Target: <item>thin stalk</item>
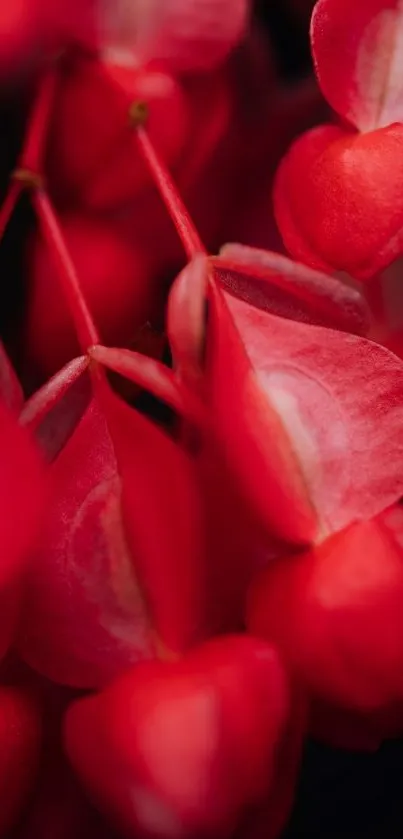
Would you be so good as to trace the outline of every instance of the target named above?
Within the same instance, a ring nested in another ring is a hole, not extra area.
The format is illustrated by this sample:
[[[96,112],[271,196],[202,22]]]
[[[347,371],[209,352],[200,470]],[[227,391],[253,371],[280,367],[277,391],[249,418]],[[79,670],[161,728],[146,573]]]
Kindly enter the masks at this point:
[[[38,186],[41,180],[40,172],[42,163],[47,132],[55,95],[57,79],[56,67],[52,66],[47,72],[41,82],[29,120],[22,151],[19,158],[18,166],[14,173],[4,201],[0,209],[0,240],[2,239],[23,189]]]
[[[206,254],[206,250],[198,234],[194,224],[180,196],[177,188],[165,165],[159,156],[150,139],[143,125],[135,125],[137,141],[143,157],[150,171],[153,180],[158,189],[175,226],[189,260],[193,259],[198,254]]]
[[[3,237],[6,229],[22,191],[24,185],[19,181],[12,181],[9,187],[4,201],[0,209],[0,241]]]
[[[74,321],[79,343],[82,351],[85,355],[89,347],[100,342],[99,336],[81,289],[80,282],[74,265],[71,258],[58,220],[49,197],[44,189],[35,189],[32,195],[33,206],[38,218],[39,223],[53,259],[55,267]]]
[[[57,66],[53,64],[46,72],[40,84],[29,120],[25,139],[19,162],[18,168],[31,171],[39,174],[42,169],[45,146],[52,110],[55,99],[56,91],[58,80],[58,71]]]

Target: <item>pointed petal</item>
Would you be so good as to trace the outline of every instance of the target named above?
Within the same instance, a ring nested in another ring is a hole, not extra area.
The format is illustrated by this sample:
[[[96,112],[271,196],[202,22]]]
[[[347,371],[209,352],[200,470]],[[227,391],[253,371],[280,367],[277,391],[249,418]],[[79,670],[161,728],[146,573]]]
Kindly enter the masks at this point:
[[[153,655],[153,632],[138,583],[131,554],[128,548],[121,517],[121,491],[113,448],[104,417],[93,401],[72,436],[51,467],[52,491],[46,522],[29,575],[19,637],[19,650],[24,659],[34,668],[54,681],[78,687],[97,687],[134,662]]]
[[[86,356],[82,356],[73,360],[66,365],[42,387],[37,391],[26,402],[20,414],[20,423],[32,429],[36,428],[46,416],[66,394],[70,388],[81,376],[88,368],[89,360]]]
[[[122,484],[123,515],[128,539],[133,555],[137,571],[147,594],[150,609],[162,646],[175,653],[182,651],[195,642],[204,628],[205,602],[204,572],[202,568],[204,550],[199,491],[195,473],[190,457],[158,427],[137,411],[129,407],[106,386],[102,390],[101,403],[110,429]]]
[[[47,462],[52,462],[59,453],[73,432],[88,406],[91,396],[90,378],[85,374],[88,367],[88,357],[83,356],[69,363],[32,396],[25,404],[20,416],[20,423],[33,431],[36,440]]]
[[[253,371],[255,385],[286,433],[310,500],[323,533],[341,529],[354,520],[373,516],[403,495],[401,463],[403,452],[402,408],[403,364],[398,358],[383,348],[363,338],[286,320],[255,309],[228,295],[226,301],[243,342]],[[259,484],[263,493],[262,476]],[[266,431],[266,446],[269,439]]]
[[[223,294],[217,286],[210,285],[209,333],[207,348],[207,368],[209,395],[214,416],[230,466],[237,476],[241,487],[271,534],[281,539],[299,543],[309,542],[315,537],[318,523],[299,462],[286,428],[273,402],[267,397],[259,383]],[[246,307],[252,312],[262,313],[250,307]],[[243,306],[234,298],[227,298]]]

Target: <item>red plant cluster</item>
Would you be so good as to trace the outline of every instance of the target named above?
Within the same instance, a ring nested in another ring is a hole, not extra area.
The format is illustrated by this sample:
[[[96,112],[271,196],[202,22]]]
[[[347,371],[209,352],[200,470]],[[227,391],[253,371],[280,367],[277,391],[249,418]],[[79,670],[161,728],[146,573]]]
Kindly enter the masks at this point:
[[[271,60],[251,22],[249,0],[151,0],[147,3],[70,3],[22,0],[0,22],[0,65],[5,74],[36,72],[36,92],[21,154],[0,214],[2,236],[21,194],[28,195],[37,223],[26,245],[25,310],[12,352],[19,378],[3,347],[0,355],[1,499],[0,634],[0,836],[15,839],[75,839],[80,836],[162,839],[277,839],[290,814],[305,736],[311,733],[328,743],[369,751],[403,730],[403,361],[389,350],[391,326],[380,300],[403,252],[401,50],[403,17],[398,0],[377,0],[347,8],[346,0],[318,0],[312,19],[312,44],[318,80],[329,102],[345,122],[314,127],[296,141],[279,165],[274,188],[275,213],[286,245],[299,262],[269,248],[277,240],[270,207],[270,185],[278,159],[295,133],[311,124],[321,107],[308,83],[295,92],[281,92]],[[228,238],[241,238],[247,243],[220,245]]]

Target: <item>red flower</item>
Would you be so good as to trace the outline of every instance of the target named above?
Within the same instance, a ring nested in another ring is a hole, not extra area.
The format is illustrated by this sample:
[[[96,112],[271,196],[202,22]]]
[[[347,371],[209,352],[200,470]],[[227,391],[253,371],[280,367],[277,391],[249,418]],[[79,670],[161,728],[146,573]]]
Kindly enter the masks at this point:
[[[222,214],[242,229],[235,200],[234,169],[243,153],[247,172],[265,159],[269,109],[232,121],[245,94],[232,91],[242,57],[220,67],[246,25],[247,2],[229,8],[224,0],[160,6],[156,0],[145,11],[118,6],[114,23],[96,7],[93,19],[105,29],[80,34],[59,9],[53,18],[52,43],[83,38],[88,51],[69,56],[43,74],[20,159],[0,215],[1,235],[21,193],[27,190],[39,228],[30,253],[31,271],[20,360],[29,383],[54,373],[27,401],[4,352],[0,363],[4,519],[0,528],[3,557],[1,654],[14,642],[28,672],[18,674],[1,669],[0,716],[9,827],[30,790],[33,797],[18,828],[20,837],[57,833],[62,819],[66,835],[98,830],[93,810],[82,801],[62,749],[97,807],[127,836],[276,838],[291,808],[305,731],[355,747],[371,747],[402,728],[401,523],[403,362],[368,338],[374,325],[362,293],[326,273],[338,267],[367,278],[401,253],[399,168],[400,126],[388,123],[400,100],[385,83],[385,50],[379,49],[376,78],[368,70],[365,50],[391,29],[399,40],[400,11],[389,6],[351,14],[360,35],[353,50],[334,0],[319,0],[312,29],[320,82],[336,108],[363,133],[324,125],[299,141],[281,167],[276,188],[277,213],[295,252],[316,269],[269,251],[231,244],[209,257],[170,172],[171,167],[212,241],[220,235]],[[166,327],[170,362],[159,338],[154,358],[124,347],[139,343],[149,317],[159,319],[167,296]],[[336,44],[346,44],[346,75],[334,76],[325,28],[334,25]],[[366,84],[367,100],[345,86],[352,72]],[[176,229],[188,262],[167,293],[170,280],[184,262],[172,228]],[[247,65],[252,76],[271,76],[259,61]],[[248,150],[248,127],[262,130],[259,142]],[[18,752],[9,746],[16,719],[20,727]],[[253,187],[242,186],[246,207],[259,183],[256,172]],[[203,80],[185,74],[194,67],[210,69]],[[40,708],[46,723],[39,766]],[[68,816],[61,817],[60,791],[66,790]],[[389,77],[397,84],[393,51]],[[212,181],[218,193],[213,202],[207,185]],[[138,67],[135,50],[150,62]],[[144,408],[145,393],[158,409]],[[266,189],[272,161],[260,183]],[[281,113],[280,98],[271,113]]]

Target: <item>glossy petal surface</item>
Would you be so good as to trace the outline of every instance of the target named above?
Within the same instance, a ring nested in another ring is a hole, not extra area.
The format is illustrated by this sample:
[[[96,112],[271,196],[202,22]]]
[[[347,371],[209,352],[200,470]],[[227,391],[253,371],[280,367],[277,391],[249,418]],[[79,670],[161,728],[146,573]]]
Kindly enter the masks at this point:
[[[312,49],[318,78],[324,93],[330,103],[341,116],[351,122],[360,130],[365,132],[403,120],[403,83],[402,79],[403,63],[403,8],[401,0],[367,0],[363,2],[350,3],[346,0],[319,0],[314,9],[311,26]]]

